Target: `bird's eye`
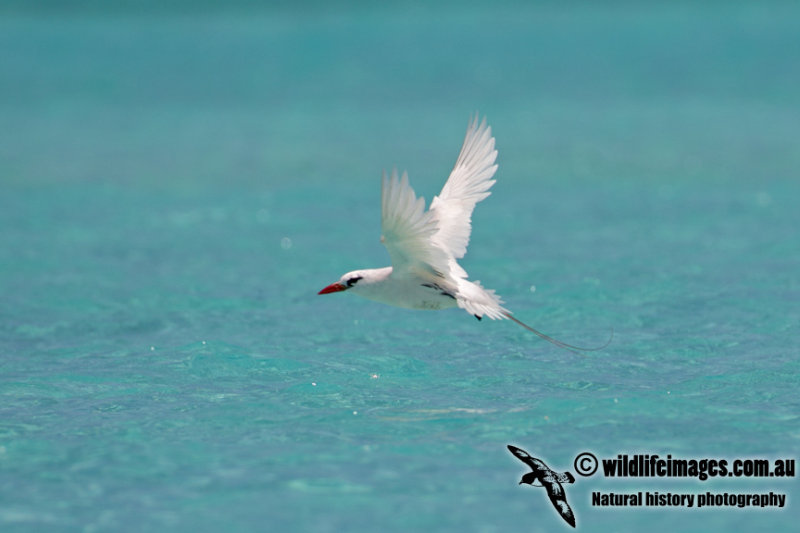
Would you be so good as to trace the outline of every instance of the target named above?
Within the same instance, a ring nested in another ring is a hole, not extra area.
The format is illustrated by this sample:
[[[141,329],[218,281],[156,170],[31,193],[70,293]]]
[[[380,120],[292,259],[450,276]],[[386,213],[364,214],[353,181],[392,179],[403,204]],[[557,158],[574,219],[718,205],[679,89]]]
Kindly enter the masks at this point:
[[[362,279],[362,276],[355,276],[353,277],[348,279],[346,283],[348,288],[352,287],[355,284],[361,279]]]

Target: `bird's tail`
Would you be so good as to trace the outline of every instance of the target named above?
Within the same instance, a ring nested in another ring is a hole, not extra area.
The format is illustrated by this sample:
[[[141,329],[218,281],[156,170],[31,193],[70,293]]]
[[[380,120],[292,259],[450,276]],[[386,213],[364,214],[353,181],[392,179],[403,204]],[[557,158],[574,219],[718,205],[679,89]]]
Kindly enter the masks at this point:
[[[493,290],[482,287],[479,281],[471,281],[461,278],[458,284],[458,306],[462,308],[479,319],[486,316],[494,320],[502,319],[506,315],[511,313],[502,307],[503,300]]]
[[[608,346],[613,338],[613,328],[609,338],[603,346],[588,348],[574,346],[555,339],[529,326],[516,318],[508,310],[503,310],[502,315],[543,339],[559,347],[573,352],[577,354],[582,351],[596,351],[601,350]]]

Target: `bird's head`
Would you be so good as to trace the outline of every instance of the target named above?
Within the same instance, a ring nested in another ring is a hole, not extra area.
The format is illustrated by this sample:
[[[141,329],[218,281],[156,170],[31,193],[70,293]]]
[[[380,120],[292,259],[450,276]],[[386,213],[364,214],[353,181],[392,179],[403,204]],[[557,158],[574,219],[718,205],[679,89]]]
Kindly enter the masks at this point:
[[[530,472],[523,475],[519,483],[520,484],[528,484],[534,486],[542,486],[538,481],[537,474],[534,472]]]
[[[363,271],[355,271],[344,274],[339,281],[329,285],[319,291],[319,295],[345,291],[356,286],[357,283],[364,278]]]

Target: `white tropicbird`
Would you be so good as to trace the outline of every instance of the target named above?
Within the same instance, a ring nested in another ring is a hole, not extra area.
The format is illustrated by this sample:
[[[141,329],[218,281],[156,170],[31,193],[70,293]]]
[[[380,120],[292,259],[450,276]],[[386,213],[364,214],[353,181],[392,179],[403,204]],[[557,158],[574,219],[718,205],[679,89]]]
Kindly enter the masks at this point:
[[[467,273],[456,261],[465,255],[471,232],[471,215],[477,203],[490,195],[489,190],[495,182],[492,178],[497,169],[495,141],[485,119],[479,124],[477,114],[470,123],[457,161],[439,196],[434,197],[426,212],[424,198],[417,198],[405,172],[399,180],[395,169],[389,179],[384,171],[382,185],[382,242],[388,250],[393,265],[384,268],[356,270],[344,274],[339,281],[325,287],[318,294],[348,291],[368,299],[404,308],[428,310],[437,310],[459,306],[480,320],[484,316],[494,319],[508,318],[542,338],[562,348],[584,350],[599,350],[608,344],[595,348],[581,348],[558,341],[521,322],[502,306],[503,302],[494,291],[481,286],[480,282],[467,280]]]

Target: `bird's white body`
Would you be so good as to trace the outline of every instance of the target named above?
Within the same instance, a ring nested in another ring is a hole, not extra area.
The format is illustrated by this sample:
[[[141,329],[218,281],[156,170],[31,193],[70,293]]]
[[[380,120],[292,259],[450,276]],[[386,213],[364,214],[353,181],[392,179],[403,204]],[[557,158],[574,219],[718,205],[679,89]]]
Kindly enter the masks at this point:
[[[393,267],[355,271],[348,274],[362,276],[361,280],[351,288],[351,292],[362,297],[375,301],[404,308],[424,310],[439,310],[457,306],[457,301],[453,293],[436,284],[434,279],[425,280],[419,276],[398,275],[393,273]]]
[[[495,182],[492,178],[497,168],[495,142],[485,120],[479,124],[477,115],[470,123],[457,161],[442,191],[431,203],[430,207],[426,212],[424,199],[416,197],[405,173],[399,178],[395,170],[389,178],[384,173],[382,193],[382,241],[388,249],[392,262],[390,267],[352,271],[342,276],[340,281],[325,288],[320,294],[348,290],[365,298],[395,306],[416,309],[437,310],[458,306],[479,318],[487,316],[493,319],[507,318],[510,313],[501,306],[502,302],[494,291],[485,289],[477,282],[468,281],[466,272],[457,262],[466,252],[471,230],[471,215],[476,204],[490,194],[489,190]]]

